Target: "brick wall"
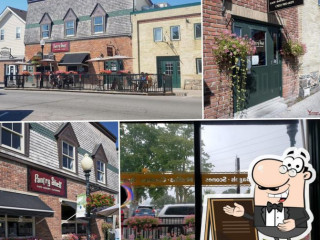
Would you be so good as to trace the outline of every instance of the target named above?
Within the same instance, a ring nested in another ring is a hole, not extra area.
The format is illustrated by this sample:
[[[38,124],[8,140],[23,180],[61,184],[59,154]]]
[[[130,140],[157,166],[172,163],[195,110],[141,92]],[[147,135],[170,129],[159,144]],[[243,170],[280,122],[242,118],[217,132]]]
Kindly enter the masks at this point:
[[[44,240],[61,240],[62,233],[61,230],[61,202],[60,198],[54,196],[35,193],[38,194],[39,198],[49,206],[54,212],[54,216],[50,218],[36,218],[36,236],[40,237]],[[3,189],[27,192],[28,191],[27,180],[27,166],[13,161],[2,158],[0,158],[0,188]],[[86,188],[85,184],[81,184],[77,182],[67,179],[67,200],[76,201],[78,194],[85,193]],[[93,233],[98,235],[98,239],[102,239],[103,235],[101,228],[102,220],[93,220],[91,228]]]
[[[0,62],[0,87],[1,87],[3,83],[4,85],[4,77],[6,69],[5,70],[5,65],[8,65],[16,63],[13,61],[7,61],[5,62]],[[19,72],[20,74],[23,70],[23,66],[21,65],[17,65],[17,70],[19,67]]]
[[[219,0],[203,0],[203,43],[204,59],[203,63],[204,67],[204,118],[228,118],[233,117],[233,106],[232,93],[225,75],[219,73],[216,63],[212,54],[213,38],[227,28],[231,31],[231,14],[266,22],[273,22],[276,20],[280,21],[284,27],[282,31],[283,35],[287,35],[294,39],[298,39],[298,13],[296,8],[292,8],[279,11],[275,14],[267,14],[267,1],[261,0],[226,1],[226,14],[223,16],[222,12],[223,2]],[[283,96],[286,100],[290,100],[298,96],[298,82],[297,75],[290,66],[290,61],[283,61],[282,69],[283,73],[282,83],[283,87]]]
[[[84,40],[70,41],[70,53],[86,52],[90,53],[90,58],[94,58],[98,57],[102,54],[107,58],[107,46],[113,46],[119,50],[119,55],[132,56],[132,45],[130,37],[115,37],[113,38],[108,38],[94,39]],[[34,44],[32,45],[26,45],[26,51],[25,56],[27,62],[36,54],[41,51],[40,44]],[[94,62],[89,64],[89,73],[94,74],[99,74],[99,69],[102,70],[104,69],[103,62]],[[124,60],[124,69],[132,72],[132,60]],[[51,43],[47,43],[44,47],[44,55],[48,54],[51,50]],[[55,53],[55,58],[58,63],[66,53]],[[66,66],[58,66],[57,63],[53,65],[56,70],[66,71]]]

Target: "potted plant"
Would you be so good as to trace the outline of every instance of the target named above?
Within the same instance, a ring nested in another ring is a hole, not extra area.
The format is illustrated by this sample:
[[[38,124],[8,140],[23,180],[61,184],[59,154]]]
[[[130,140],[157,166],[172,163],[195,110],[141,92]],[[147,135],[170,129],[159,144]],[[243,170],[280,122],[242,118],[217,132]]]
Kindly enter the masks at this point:
[[[294,40],[289,40],[284,43],[280,52],[284,57],[291,57],[296,58],[305,54],[306,52],[306,46],[298,41]]]
[[[23,71],[21,74],[24,76],[30,76],[31,74],[31,73],[27,71]]]
[[[87,199],[87,207],[88,211],[91,211],[96,208],[106,207],[113,206],[115,201],[115,199],[113,195],[98,193],[94,193],[96,194],[91,194]]]
[[[101,70],[100,73],[100,75],[108,75],[112,73],[112,71],[110,70]]]

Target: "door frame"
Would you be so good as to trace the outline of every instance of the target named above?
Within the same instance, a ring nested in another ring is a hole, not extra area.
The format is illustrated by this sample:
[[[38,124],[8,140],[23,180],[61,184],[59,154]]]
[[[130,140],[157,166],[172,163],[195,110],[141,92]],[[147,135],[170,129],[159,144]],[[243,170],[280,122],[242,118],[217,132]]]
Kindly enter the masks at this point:
[[[163,74],[163,72],[160,72],[161,66],[161,62],[166,61],[179,62],[179,66],[180,70],[179,72],[177,68],[176,69],[176,73],[179,78],[177,84],[178,86],[174,88],[181,88],[181,71],[180,56],[157,56],[156,58],[157,74]],[[172,87],[174,87],[173,84],[174,86],[173,77],[172,79]],[[162,85],[161,83],[158,84]]]

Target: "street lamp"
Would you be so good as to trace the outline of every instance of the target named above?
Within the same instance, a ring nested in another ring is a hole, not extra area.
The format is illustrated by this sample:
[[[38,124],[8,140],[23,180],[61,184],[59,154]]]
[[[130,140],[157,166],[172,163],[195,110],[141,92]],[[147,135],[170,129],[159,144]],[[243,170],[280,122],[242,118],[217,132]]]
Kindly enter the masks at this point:
[[[45,44],[45,40],[43,39],[41,39],[40,43],[42,51],[42,61],[44,58],[44,54],[43,53]],[[40,84],[40,88],[44,87],[43,86],[43,74],[44,70],[42,65],[42,70]]]
[[[86,182],[86,198],[88,198],[90,194],[90,184],[89,179],[91,170],[93,166],[93,161],[91,157],[90,158],[88,154],[85,154],[83,160],[81,161],[81,165],[83,170],[85,174]],[[87,232],[87,240],[90,240],[91,234],[91,220],[90,213],[87,207],[86,214],[87,219],[88,217]]]

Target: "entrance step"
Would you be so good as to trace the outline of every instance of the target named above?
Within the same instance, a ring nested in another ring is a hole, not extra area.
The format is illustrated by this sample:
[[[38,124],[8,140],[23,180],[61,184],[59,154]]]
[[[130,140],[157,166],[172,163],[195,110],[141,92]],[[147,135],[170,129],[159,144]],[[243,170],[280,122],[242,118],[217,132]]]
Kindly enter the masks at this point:
[[[263,118],[274,118],[281,113],[287,110],[287,106],[288,107],[283,98],[279,97],[277,97],[270,100],[264,102],[255,106],[251,107],[247,109],[242,112],[238,112],[235,114],[235,118]]]

